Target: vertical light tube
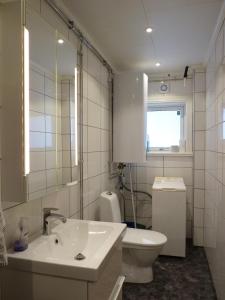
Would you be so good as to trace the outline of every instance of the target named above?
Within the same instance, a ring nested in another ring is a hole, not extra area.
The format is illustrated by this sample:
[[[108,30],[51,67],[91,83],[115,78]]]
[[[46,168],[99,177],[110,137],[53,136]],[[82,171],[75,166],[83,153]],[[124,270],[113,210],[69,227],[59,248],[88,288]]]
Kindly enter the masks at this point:
[[[75,93],[74,98],[75,104],[74,102],[75,116],[75,121],[74,119],[75,125],[75,166],[78,166],[78,101],[77,97],[78,89],[78,80],[77,67],[75,67],[75,81],[74,83],[75,87],[74,91]]]
[[[24,174],[25,176],[29,174],[30,172],[30,150],[29,129],[29,32],[25,26],[24,29],[24,78],[24,127]]]

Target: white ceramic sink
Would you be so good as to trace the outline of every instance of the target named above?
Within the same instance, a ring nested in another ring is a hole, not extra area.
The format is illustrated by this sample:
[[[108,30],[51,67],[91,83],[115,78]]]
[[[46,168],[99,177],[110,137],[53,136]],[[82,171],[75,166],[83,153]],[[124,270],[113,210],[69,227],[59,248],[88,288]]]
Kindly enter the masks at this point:
[[[30,243],[28,249],[23,252],[14,253],[14,252],[9,253],[9,266],[22,270],[59,276],[85,280],[96,281],[106,258],[110,251],[116,244],[126,227],[124,224],[90,221],[74,220],[68,219],[66,223],[61,223],[54,228],[51,235],[47,236],[42,236]],[[80,253],[86,257],[82,260],[76,260],[75,256]]]

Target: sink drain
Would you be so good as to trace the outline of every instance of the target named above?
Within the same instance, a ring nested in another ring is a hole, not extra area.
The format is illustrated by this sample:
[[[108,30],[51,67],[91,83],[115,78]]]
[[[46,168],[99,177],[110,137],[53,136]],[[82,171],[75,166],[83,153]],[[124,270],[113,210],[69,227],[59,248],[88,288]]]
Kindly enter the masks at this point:
[[[84,260],[86,257],[81,253],[77,254],[74,258],[76,260]]]

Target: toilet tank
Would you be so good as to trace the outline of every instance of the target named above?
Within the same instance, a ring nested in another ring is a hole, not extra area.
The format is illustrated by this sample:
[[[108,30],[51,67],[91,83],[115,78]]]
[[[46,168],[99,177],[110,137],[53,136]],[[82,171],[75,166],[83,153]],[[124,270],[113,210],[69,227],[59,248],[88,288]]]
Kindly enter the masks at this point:
[[[114,222],[121,223],[121,215],[119,201],[117,194],[113,193],[114,192],[104,191],[106,192],[101,193],[100,200],[100,219],[101,221],[110,222]]]

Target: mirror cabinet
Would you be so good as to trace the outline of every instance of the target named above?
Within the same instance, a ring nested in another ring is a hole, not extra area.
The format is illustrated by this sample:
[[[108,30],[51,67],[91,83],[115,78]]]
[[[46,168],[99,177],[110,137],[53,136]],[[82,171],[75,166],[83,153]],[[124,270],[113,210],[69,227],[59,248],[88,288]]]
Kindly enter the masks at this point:
[[[2,200],[9,203],[4,206],[12,206],[17,203],[36,199],[58,190],[67,185],[76,184],[79,178],[78,165],[78,133],[77,108],[78,86],[77,55],[76,47],[64,35],[51,25],[38,13],[21,0],[1,3],[0,20],[2,24],[1,37],[2,44],[0,56],[1,70],[1,82],[3,89],[1,93],[2,109]]]

